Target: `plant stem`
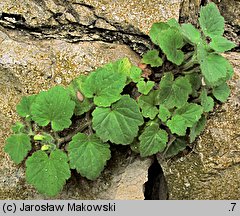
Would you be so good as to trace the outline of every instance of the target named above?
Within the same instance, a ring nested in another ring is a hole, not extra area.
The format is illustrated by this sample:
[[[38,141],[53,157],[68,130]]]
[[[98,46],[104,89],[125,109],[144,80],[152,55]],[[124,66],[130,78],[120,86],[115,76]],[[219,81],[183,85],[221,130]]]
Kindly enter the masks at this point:
[[[201,68],[197,67],[195,68],[194,68],[188,71],[184,71],[181,73],[185,74],[189,74],[196,73],[200,71],[200,69]]]
[[[91,126],[91,121],[87,121],[86,123],[81,125],[82,126],[77,127],[76,130],[64,137],[58,139],[58,143],[57,145],[59,149],[61,145],[62,144],[70,141],[74,135],[75,135],[79,132],[81,132],[88,127],[89,127],[90,124]]]
[[[26,125],[29,131],[28,134],[31,136],[35,135],[34,134],[32,128],[32,124],[30,120],[26,120]]]
[[[193,56],[194,52],[194,51],[190,52],[189,52],[185,54],[184,59],[186,61],[191,57]]]
[[[168,143],[166,148],[163,153],[163,158],[167,152],[169,148],[176,139],[176,137],[172,135],[170,135],[170,139]]]
[[[86,113],[86,118],[87,122],[91,122],[90,111]],[[90,123],[88,126],[89,133],[90,135],[93,134],[93,131]]]
[[[186,63],[182,66],[182,69],[186,71],[187,70],[192,67],[196,64],[198,63],[196,56],[197,55],[193,55],[191,59]]]

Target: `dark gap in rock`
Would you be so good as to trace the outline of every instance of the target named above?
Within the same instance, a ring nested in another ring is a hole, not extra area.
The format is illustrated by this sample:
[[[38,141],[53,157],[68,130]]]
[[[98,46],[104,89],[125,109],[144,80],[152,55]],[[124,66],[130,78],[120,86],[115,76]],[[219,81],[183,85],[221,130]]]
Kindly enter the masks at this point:
[[[0,16],[0,19],[4,19],[9,18],[13,19],[17,22],[25,22],[26,20],[21,14],[17,14],[9,13],[2,12]]]
[[[144,185],[144,194],[145,200],[168,200],[168,189],[166,180],[162,169],[160,165],[157,160],[156,158],[150,167],[149,166],[148,175],[148,180]]]
[[[200,5],[201,6],[205,6],[208,2],[208,0],[201,0]]]

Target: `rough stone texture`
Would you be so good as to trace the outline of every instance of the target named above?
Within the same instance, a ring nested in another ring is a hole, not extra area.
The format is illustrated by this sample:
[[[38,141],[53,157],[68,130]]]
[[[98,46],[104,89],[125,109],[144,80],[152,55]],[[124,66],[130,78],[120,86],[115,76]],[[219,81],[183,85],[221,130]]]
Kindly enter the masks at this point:
[[[240,97],[240,68],[239,64],[240,58],[240,53],[229,53],[226,56],[234,66],[235,72],[234,78],[230,82],[232,92],[228,102],[216,108],[215,112],[211,114],[207,122],[204,133],[199,137],[193,152],[188,155],[175,160],[166,162],[164,165],[164,171],[168,184],[170,199],[227,199],[238,200],[240,197],[240,145],[239,146],[240,138]]]
[[[175,18],[178,20],[179,17],[180,5],[183,0],[140,0],[142,1],[136,0],[127,1],[125,0],[101,0],[97,1],[93,0],[83,0],[84,3],[89,4],[95,7],[96,14],[100,17],[104,17],[104,19],[108,19],[116,23],[121,23],[121,27],[126,27],[130,25],[139,28],[145,34],[149,32],[152,23],[162,21],[166,21],[171,18]]]
[[[183,1],[182,1],[180,9],[180,21],[183,22],[189,22],[195,24],[197,24],[198,17],[201,3],[201,0],[185,0]]]
[[[219,9],[222,14],[224,14],[225,20],[227,22],[232,25],[235,25],[240,26],[240,1],[236,0],[223,0],[219,1],[215,0],[212,2],[215,2],[218,6]]]

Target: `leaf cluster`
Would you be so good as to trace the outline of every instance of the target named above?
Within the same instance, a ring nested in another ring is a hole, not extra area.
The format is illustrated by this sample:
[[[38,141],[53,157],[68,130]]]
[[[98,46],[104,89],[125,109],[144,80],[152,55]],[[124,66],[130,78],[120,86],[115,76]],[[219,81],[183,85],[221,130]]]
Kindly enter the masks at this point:
[[[90,180],[94,180],[99,177],[111,156],[110,145],[128,145],[143,157],[159,154],[166,158],[171,158],[187,147],[188,143],[192,143],[203,130],[206,122],[207,113],[212,111],[216,102],[225,102],[230,94],[230,90],[226,82],[232,77],[233,69],[229,62],[220,53],[232,49],[235,45],[223,37],[224,21],[215,4],[211,3],[201,8],[199,20],[200,30],[189,24],[178,24],[176,20],[172,19],[165,23],[161,22],[153,24],[150,33],[150,37],[156,48],[143,55],[142,63],[151,66],[154,73],[146,76],[144,69],[134,66],[126,57],[98,68],[87,76],[81,75],[73,80],[68,87],[57,86],[36,95],[22,97],[16,109],[23,122],[17,122],[12,128],[13,133],[6,141],[5,150],[16,164],[26,162],[26,178],[29,183],[35,186],[38,191],[49,196],[55,196],[61,191],[65,183],[71,177],[71,169],[75,169],[82,176]]]

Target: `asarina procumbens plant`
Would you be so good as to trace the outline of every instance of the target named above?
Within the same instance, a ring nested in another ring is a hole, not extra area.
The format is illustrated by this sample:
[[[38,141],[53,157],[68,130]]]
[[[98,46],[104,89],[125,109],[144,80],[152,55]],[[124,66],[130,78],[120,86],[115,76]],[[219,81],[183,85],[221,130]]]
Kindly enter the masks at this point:
[[[131,149],[139,153],[141,157],[145,157],[161,153],[163,158],[170,158],[186,148],[188,143],[192,143],[204,128],[207,114],[213,110],[215,102],[225,102],[230,94],[230,90],[226,82],[233,76],[233,67],[220,53],[230,50],[235,47],[235,44],[223,37],[224,27],[224,19],[214,3],[210,3],[206,6],[201,8],[199,20],[200,30],[189,24],[179,24],[174,18],[166,22],[153,23],[150,32],[150,37],[156,48],[143,55],[142,63],[153,67],[154,73],[150,73],[146,70],[132,65],[129,60],[125,58],[107,64],[91,73],[87,76],[81,75],[72,81],[68,87],[56,86],[47,91],[43,91],[36,95],[23,96],[16,109],[24,121],[15,123],[12,127],[13,134],[6,139],[5,151],[17,165],[25,161],[26,167],[26,179],[28,183],[34,185],[39,192],[51,196],[57,195],[62,189],[66,181],[71,175],[71,169],[76,169],[79,174],[87,179],[94,180],[100,175],[111,156],[110,145],[130,145]]]

